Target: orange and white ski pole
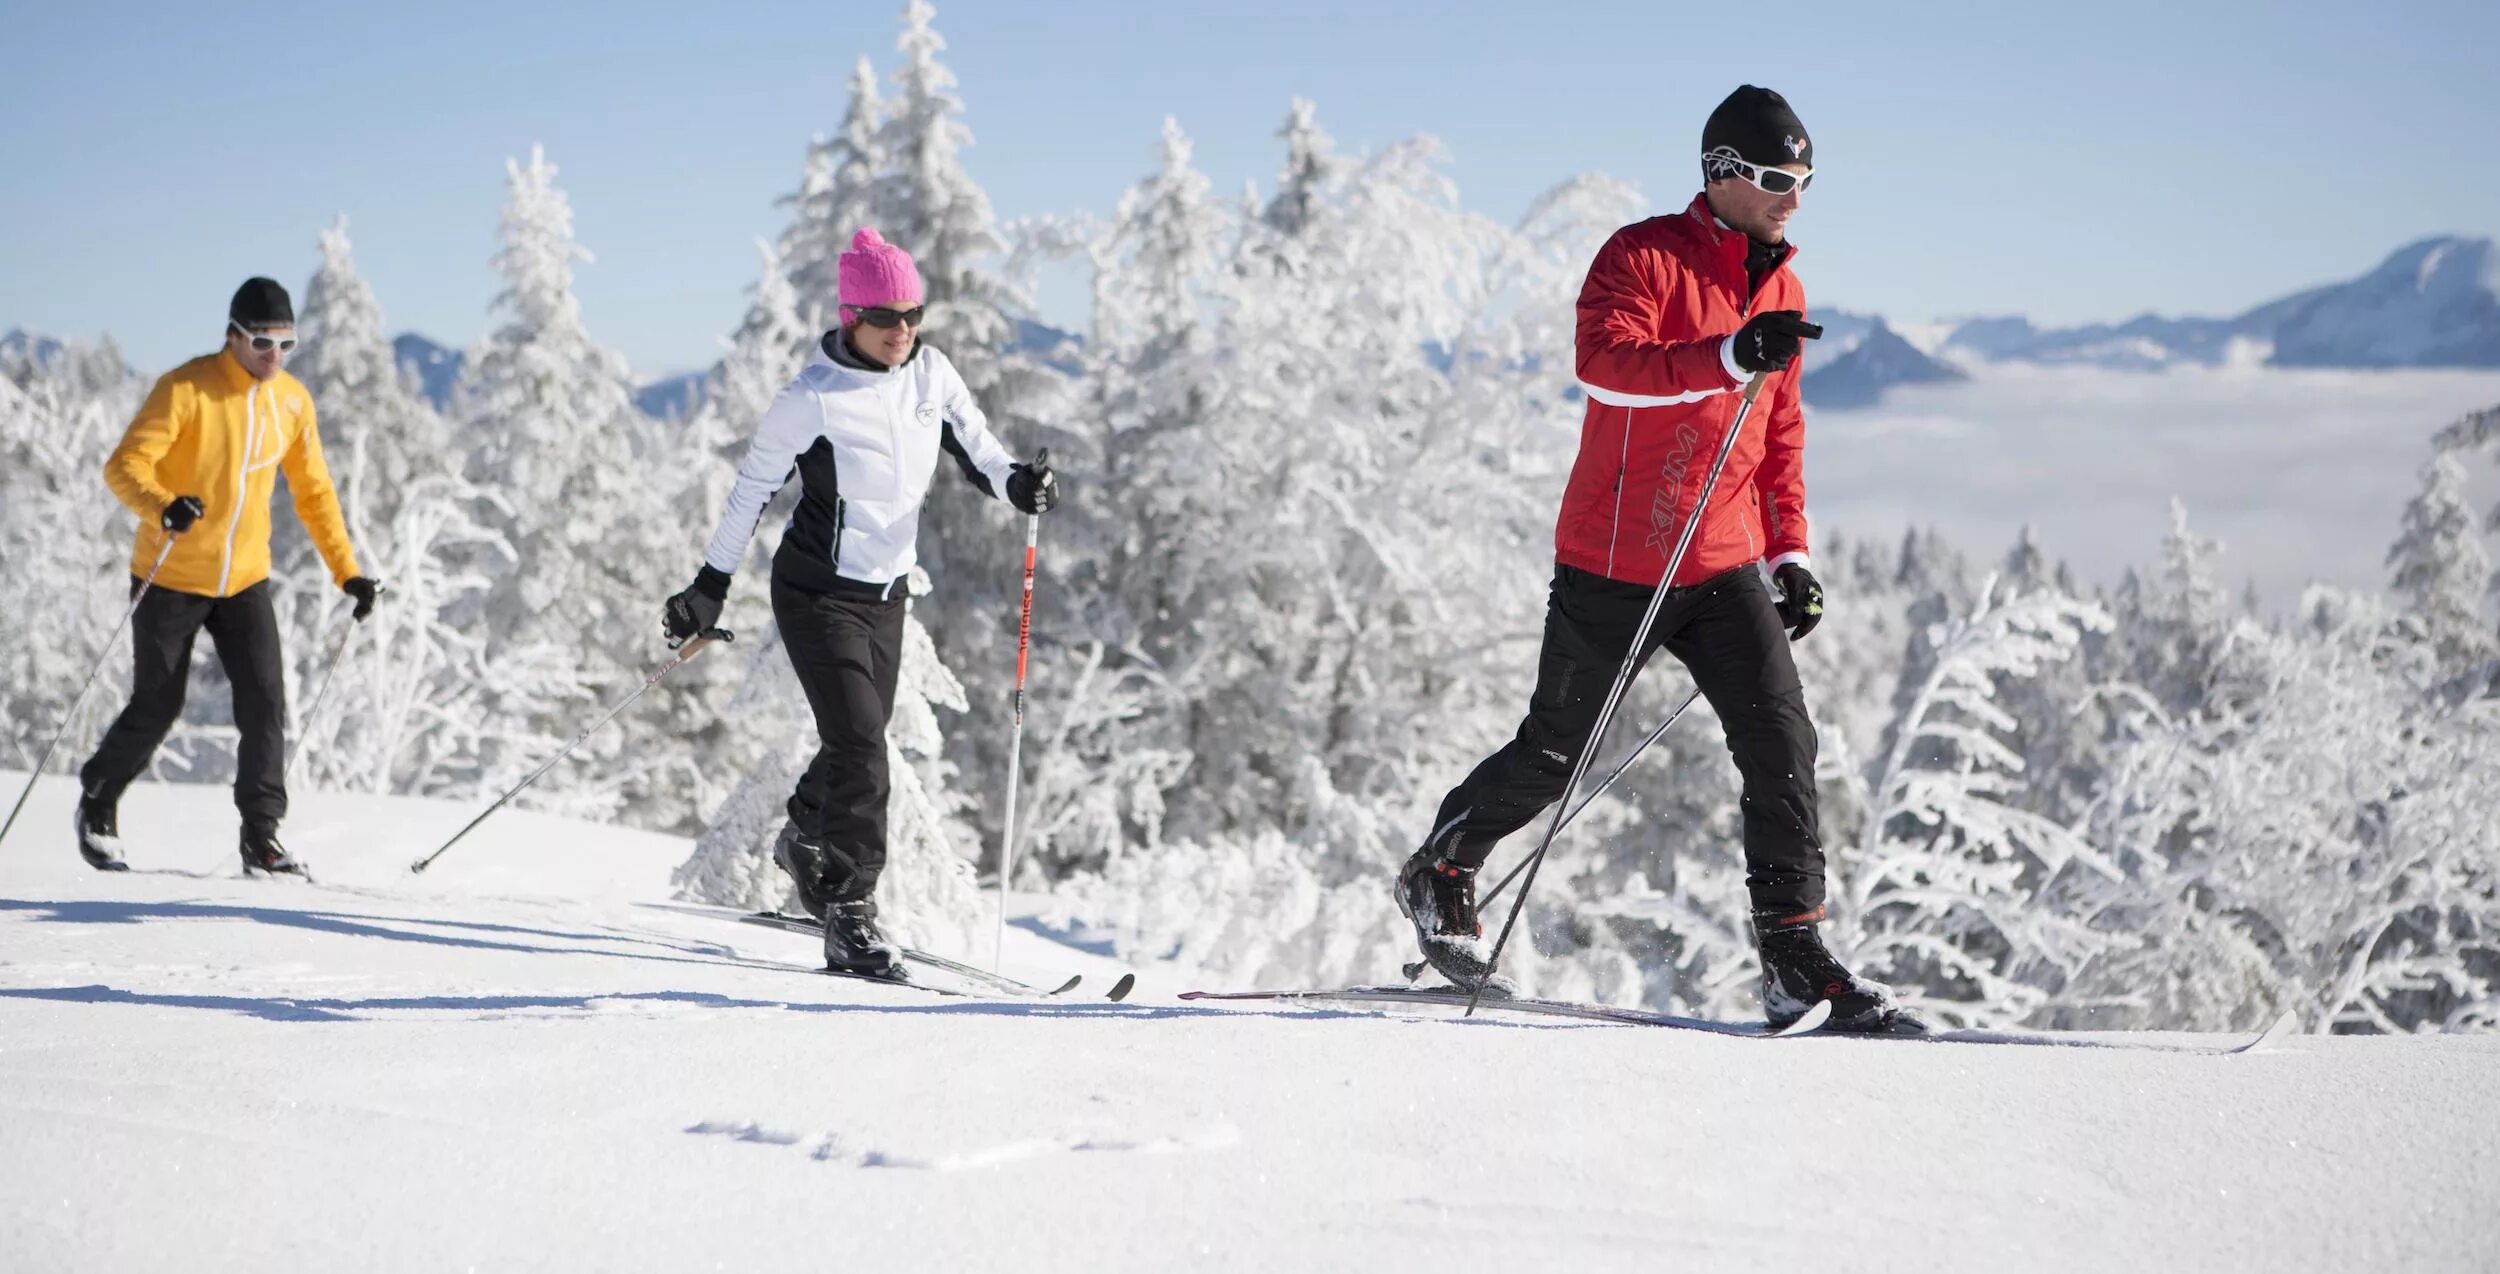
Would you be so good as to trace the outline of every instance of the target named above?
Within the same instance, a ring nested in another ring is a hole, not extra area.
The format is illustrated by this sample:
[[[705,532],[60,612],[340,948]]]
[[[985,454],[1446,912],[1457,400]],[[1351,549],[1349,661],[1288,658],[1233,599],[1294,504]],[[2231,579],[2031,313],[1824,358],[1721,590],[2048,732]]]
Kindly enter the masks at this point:
[[[993,971],[1003,972],[1003,945],[1015,843],[1016,814],[1020,774],[1020,755],[1024,721],[1033,599],[1040,514],[1028,514],[1013,702],[1013,722],[998,881],[998,918],[993,957]],[[1047,469],[1049,449],[1043,448],[1036,456],[1036,467]]]

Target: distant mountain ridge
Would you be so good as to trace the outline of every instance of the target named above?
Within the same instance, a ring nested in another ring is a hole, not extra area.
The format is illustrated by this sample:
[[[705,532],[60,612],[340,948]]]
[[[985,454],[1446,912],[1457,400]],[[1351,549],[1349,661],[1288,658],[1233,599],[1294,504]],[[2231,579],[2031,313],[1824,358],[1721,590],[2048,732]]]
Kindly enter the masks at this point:
[[[1799,388],[1804,401],[1815,407],[1842,409],[1875,405],[1885,390],[1895,385],[1950,382],[1967,379],[1967,373],[1914,347],[1879,317],[1873,318],[1837,358],[1818,364],[1810,357]],[[1826,322],[1826,340],[1833,334],[1833,326]],[[1816,355],[1823,353],[1818,343],[1813,349]]]
[[[2042,329],[2023,316],[1985,316],[1945,325],[1913,325],[1906,337],[1878,314],[1818,307],[1812,316],[1826,327],[1825,337],[1809,349],[1804,391],[1810,404],[1834,408],[1870,405],[1893,385],[1944,382],[1964,377],[1973,364],[2008,362],[2149,371],[2184,365],[2259,364],[2291,368],[2500,367],[2500,249],[2490,237],[2438,236],[2404,245],[2360,277],[2301,290],[2229,317],[2139,315],[2121,322]],[[417,390],[439,409],[449,409],[466,353],[411,332],[393,339],[394,358]],[[659,379],[635,390],[636,407],[656,418],[683,418],[700,406],[709,368]],[[1011,348],[1072,372],[1083,338],[1031,320],[1019,320]],[[13,329],[0,337],[0,356],[41,367],[61,354],[60,341]]]
[[[2146,369],[2182,364],[2216,365],[2237,359],[2286,367],[2377,369],[2403,367],[2500,367],[2500,254],[2491,238],[2444,236],[2408,243],[2360,278],[2299,291],[2231,317],[2165,317],[2148,313],[2119,323],[2040,330],[2018,316],[1971,319],[1953,328],[1938,352],[1948,357]]]
[[[2152,371],[2174,366],[2262,365],[2292,368],[2384,369],[2429,367],[2500,368],[2500,252],[2489,237],[2441,236],[2406,244],[2359,278],[2298,291],[2230,317],[2169,317],[2148,313],[2119,322],[2043,329],[2020,315],[1963,319],[1920,347],[1892,333],[1881,318],[1834,310],[1815,314],[1827,327],[1826,341],[1811,348],[1804,390],[1808,402],[1823,407],[1871,406],[1889,386],[1954,379],[1970,365],[2003,362]],[[1877,329],[1897,338],[1859,357]]]

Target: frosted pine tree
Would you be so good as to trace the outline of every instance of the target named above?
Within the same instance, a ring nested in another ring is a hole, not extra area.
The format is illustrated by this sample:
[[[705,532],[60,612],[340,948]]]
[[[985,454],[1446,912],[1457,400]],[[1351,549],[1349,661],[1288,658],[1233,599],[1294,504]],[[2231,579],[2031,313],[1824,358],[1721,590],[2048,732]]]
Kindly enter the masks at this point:
[[[97,476],[139,399],[130,389],[100,389],[119,380],[104,373],[105,359],[74,350],[50,360],[0,358],[0,586],[9,596],[46,599],[47,637],[0,644],[0,765],[28,768],[58,729],[129,599],[127,566],[134,522]],[[98,685],[51,760],[54,771],[75,767],[126,698],[130,662],[122,656],[104,659]]]
[[[1318,126],[1315,104],[1298,96],[1291,101],[1287,119],[1275,135],[1286,143],[1286,158],[1278,179],[1278,190],[1263,209],[1262,220],[1286,240],[1297,239],[1312,224],[1325,192],[1338,175],[1340,164],[1334,153],[1333,139]]]
[[[1935,662],[1906,705],[1885,756],[1865,773],[1848,775],[1836,795],[1852,801],[1861,813],[1859,841],[1830,856],[1829,868],[1836,944],[1846,960],[1853,948],[1863,973],[1904,983],[1908,1004],[1927,1015],[1961,1024],[2017,1020],[2044,1004],[2047,990],[2074,973],[2103,943],[2088,930],[2036,904],[2036,894],[2065,872],[2084,871],[2115,881],[2124,873],[2073,830],[2019,806],[2026,762],[2004,742],[2018,722],[1998,705],[2003,685],[2074,657],[2086,632],[2107,629],[2113,620],[2097,607],[2048,590],[2002,598],[1993,578],[1981,586],[1981,603],[1934,635]]]
[[[288,368],[311,391],[325,447],[332,451],[361,450],[365,486],[343,505],[352,528],[389,521],[405,486],[422,476],[441,473],[451,467],[447,427],[442,418],[404,384],[395,362],[382,311],[372,290],[355,269],[345,216],[318,236],[322,264],[306,288],[298,328],[304,346]]]
[[[490,519],[514,556],[465,563],[495,580],[479,616],[492,640],[509,645],[549,645],[579,651],[585,675],[605,699],[621,695],[664,655],[658,636],[658,604],[690,578],[698,550],[684,524],[709,461],[686,431],[665,431],[633,407],[626,362],[590,338],[572,290],[572,270],[591,256],[574,241],[570,204],[540,148],[527,163],[507,163],[510,194],[495,263],[506,284],[495,305],[504,320],[472,361],[461,387],[460,441],[468,456],[468,475],[501,497]],[[713,725],[704,701],[717,677],[702,666],[670,678],[637,705],[634,720],[594,738],[574,761],[542,781],[546,804],[658,826],[682,825],[695,814],[705,792],[684,747],[643,747],[636,735],[683,739]],[[535,723],[547,738],[566,739],[597,701],[590,698]],[[516,754],[493,759],[516,775],[533,760]]]
[[[781,202],[791,209],[791,220],[777,246],[806,326],[819,330],[833,325],[838,287],[838,258],[861,226],[874,224],[879,211],[874,202],[879,181],[888,169],[883,108],[873,67],[864,55],[856,64],[848,85],[848,104],[838,132],[811,142],[800,190]]]
[[[724,498],[737,456],[743,455],[744,443],[774,396],[791,381],[812,354],[820,330],[803,314],[801,299],[773,246],[758,240],[760,270],[738,329],[728,338],[723,359],[711,370],[703,403],[688,426],[705,448],[721,455],[729,464],[714,474],[705,494]]]
[[[2441,669],[2449,676],[2470,672],[2492,657],[2500,644],[2482,603],[2492,581],[2492,562],[2476,528],[2476,520],[2466,497],[2466,469],[2453,454],[2442,450],[2423,468],[2421,489],[2404,510],[2400,534],[2388,553],[2391,586],[2405,609],[2404,624],[2417,630],[2434,649]]]
[[[973,389],[986,393],[1001,370],[982,355],[1005,348],[1015,333],[1009,313],[1030,308],[999,276],[980,267],[1006,250],[986,194],[962,167],[959,154],[973,143],[953,72],[937,59],[946,42],[932,25],[936,10],[925,0],[910,0],[904,13],[905,28],[897,44],[905,63],[895,74],[898,89],[879,137],[890,168],[877,182],[872,201],[878,228],[888,240],[912,252],[927,291],[932,335],[950,352]]]
[[[2135,889],[2085,917],[2096,932],[2133,936],[2108,950],[2062,998],[2098,1011],[2095,1023],[2216,1029],[2257,1024],[2291,1007],[2314,1029],[2398,1030],[2490,1028],[2500,1017],[2500,869],[2489,849],[2500,837],[2500,818],[2475,786],[2456,779],[2500,765],[2500,717],[2426,695],[2413,654],[2429,655],[2374,599],[2312,588],[2295,623],[2277,631],[2241,625],[2237,658],[2265,690],[2174,715],[2141,698],[2089,831],[2130,869]]]

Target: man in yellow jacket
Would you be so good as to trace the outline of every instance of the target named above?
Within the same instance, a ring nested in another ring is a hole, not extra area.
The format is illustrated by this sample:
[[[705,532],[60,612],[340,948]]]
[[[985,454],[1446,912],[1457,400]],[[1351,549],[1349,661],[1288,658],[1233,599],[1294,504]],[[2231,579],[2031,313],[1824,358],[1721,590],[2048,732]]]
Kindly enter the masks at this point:
[[[282,285],[257,277],[246,281],[232,298],[222,351],[191,360],[160,378],[104,467],[106,484],[141,519],[133,555],[135,676],[132,697],[81,772],[77,827],[80,854],[98,870],[126,870],[117,829],[117,803],[181,715],[194,639],[205,628],[232,687],[238,740],[235,800],[242,817],[241,853],[245,871],[303,873],[275,834],[286,811],[283,664],[279,632],[268,587],[270,508],[278,472],[285,473],[296,511],[340,588],[355,599],[354,619],[367,618],[381,589],[359,571],[326,465],[307,388],[282,368],[296,343],[291,300]]]

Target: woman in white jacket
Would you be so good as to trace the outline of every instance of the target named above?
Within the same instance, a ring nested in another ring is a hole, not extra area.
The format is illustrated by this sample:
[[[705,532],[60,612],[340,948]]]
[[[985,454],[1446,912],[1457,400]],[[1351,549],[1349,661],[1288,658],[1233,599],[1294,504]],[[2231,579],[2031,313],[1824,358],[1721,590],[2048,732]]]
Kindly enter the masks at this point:
[[[776,621],[817,723],[821,747],[791,796],[774,855],[810,911],[824,921],[827,966],[838,972],[901,979],[899,953],[877,928],[873,891],[885,863],[889,777],[885,734],[896,690],[908,574],[915,564],[918,515],[943,450],[976,488],[1031,515],[1055,503],[1056,480],[1046,465],[1017,463],[991,433],[978,404],[944,353],[919,343],[924,290],[909,254],[863,227],[839,260],[840,328],[825,334],[814,357],[769,406],[746,453],[694,583],[665,603],[662,625],[674,645],[713,627],[764,508],[795,473],[802,493],[772,564],[771,599]]]

